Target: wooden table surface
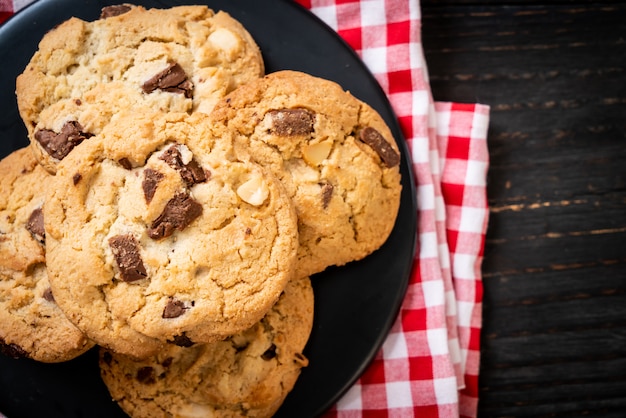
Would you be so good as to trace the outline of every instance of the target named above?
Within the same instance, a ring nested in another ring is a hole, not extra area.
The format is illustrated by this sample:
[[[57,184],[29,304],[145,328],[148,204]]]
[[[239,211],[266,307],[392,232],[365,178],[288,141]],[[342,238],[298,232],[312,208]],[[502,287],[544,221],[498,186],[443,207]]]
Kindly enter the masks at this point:
[[[555,417],[600,416],[626,417],[626,3],[608,3],[469,1],[422,1],[422,38],[435,100],[486,103],[492,108],[488,141],[491,159],[488,180],[489,223],[483,267],[484,281],[484,304],[481,356],[479,416],[538,416]]]

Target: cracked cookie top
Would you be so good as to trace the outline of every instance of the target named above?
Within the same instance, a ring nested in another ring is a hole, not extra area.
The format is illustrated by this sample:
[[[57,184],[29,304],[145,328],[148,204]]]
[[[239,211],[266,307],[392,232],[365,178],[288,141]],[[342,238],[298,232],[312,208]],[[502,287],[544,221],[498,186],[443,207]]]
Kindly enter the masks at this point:
[[[48,269],[55,298],[66,313],[83,331],[98,343],[115,351],[140,357],[151,353],[162,343],[186,346],[218,340],[249,327],[260,319],[278,298],[294,271],[297,242],[297,229],[295,211],[280,182],[257,163],[235,159],[228,136],[214,136],[204,114],[158,113],[116,117],[101,133],[79,147],[60,163],[47,197],[44,213],[49,258]]]
[[[20,114],[27,128],[30,140],[38,158],[47,170],[54,173],[58,162],[67,156],[76,145],[100,132],[114,114],[129,109],[147,108],[152,110],[183,112],[209,112],[217,100],[239,85],[264,75],[264,63],[258,47],[250,35],[240,23],[225,12],[215,12],[205,6],[181,6],[168,9],[146,9],[140,6],[123,5],[113,8],[105,8],[100,19],[90,22],[72,18],[55,27],[42,38],[38,49],[17,81],[16,90]]]
[[[101,375],[113,399],[131,416],[149,418],[178,416],[183,417],[229,417],[240,416],[269,417],[274,414],[293,387],[300,374],[301,369],[309,364],[302,352],[311,332],[313,317],[313,292],[309,278],[290,281],[278,301],[261,321],[244,331],[222,341],[185,348],[170,345],[156,355],[140,361],[106,350],[100,351],[100,363]]]
[[[21,148],[0,161],[0,351],[12,357],[25,357],[44,362],[59,362],[69,360],[85,352],[94,345],[88,338],[67,319],[55,301],[46,272],[46,236],[44,227],[42,206],[51,175],[39,165],[29,148]]]
[[[297,276],[307,276],[320,272],[332,265],[341,265],[363,258],[381,246],[386,240],[394,226],[400,202],[400,153],[392,134],[380,115],[368,105],[345,91],[334,82],[296,71],[279,71],[241,86],[219,102],[210,116],[216,130],[234,135],[237,154],[269,168],[281,180],[295,204],[298,217],[299,241]]]

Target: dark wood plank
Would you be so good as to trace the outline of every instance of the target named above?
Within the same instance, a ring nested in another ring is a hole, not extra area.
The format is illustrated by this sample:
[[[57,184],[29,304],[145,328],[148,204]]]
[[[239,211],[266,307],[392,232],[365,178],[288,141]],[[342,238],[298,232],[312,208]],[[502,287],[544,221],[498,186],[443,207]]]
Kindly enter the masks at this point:
[[[612,338],[623,333],[626,337],[626,293],[617,295],[604,295],[587,298],[575,298],[551,302],[538,302],[521,304],[488,308],[485,312],[492,317],[498,317],[497,321],[506,321],[507,327],[499,330],[494,328],[489,334],[489,326],[497,320],[488,319],[485,323],[487,327],[484,335],[487,340],[494,340],[504,338],[518,338],[526,344],[533,344],[533,339],[546,338],[565,338],[565,333],[578,333],[582,335],[588,332],[603,334],[603,330],[609,330]],[[547,345],[534,352],[528,352],[522,349],[515,353],[516,359],[508,359],[513,363],[528,360],[538,361],[557,358],[564,359],[570,356],[584,356],[583,349],[592,350],[589,354],[596,354],[593,350],[600,348],[605,351],[596,353],[606,356],[610,344],[599,345],[599,341],[590,341],[588,347],[584,347],[582,338],[576,350],[572,351],[572,344]],[[620,337],[614,341],[613,348],[619,352],[623,347],[624,339]],[[488,357],[483,360],[484,365],[492,364],[493,359]],[[567,323],[562,317],[567,312]],[[499,353],[493,352],[496,357]]]
[[[568,266],[542,269],[525,268],[519,271],[505,270],[485,272],[483,279],[486,288],[484,297],[489,309],[496,309],[500,307],[514,306],[521,311],[525,306],[581,299],[594,299],[626,293],[626,288],[614,279],[623,273],[623,263],[612,261],[608,262],[594,261],[588,265],[572,267]]]
[[[446,1],[422,0],[422,38],[435,100],[487,103],[492,110],[488,141],[491,159],[488,183],[490,218],[483,268],[485,290],[481,355],[479,416],[623,416],[626,410],[626,3],[589,4],[566,1],[533,1],[514,5],[497,0]]]

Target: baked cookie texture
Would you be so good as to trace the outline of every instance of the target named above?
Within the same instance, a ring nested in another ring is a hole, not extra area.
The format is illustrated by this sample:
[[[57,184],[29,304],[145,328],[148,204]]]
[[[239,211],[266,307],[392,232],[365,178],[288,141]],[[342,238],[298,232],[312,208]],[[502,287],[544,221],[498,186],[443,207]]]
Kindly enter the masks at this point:
[[[309,363],[302,353],[310,334],[313,320],[313,294],[309,277],[290,281],[281,297],[262,320],[250,328],[223,341],[186,348],[171,346],[151,358],[139,361],[107,350],[100,350],[100,362],[101,376],[114,400],[133,418],[184,417],[270,417],[275,413],[293,387],[303,367]]]
[[[77,144],[99,133],[116,113],[142,110],[185,112],[209,112],[216,101],[236,87],[264,75],[264,63],[258,46],[244,27],[224,11],[215,12],[205,6],[182,6],[165,9],[146,9],[140,6],[123,5],[105,9],[101,18],[91,22],[71,18],[50,31],[42,39],[36,52],[16,82],[16,90],[19,112],[26,126],[33,149],[43,166],[53,174],[57,165]]]
[[[212,342],[248,328],[261,319],[276,301],[294,272],[297,248],[297,222],[294,208],[280,182],[259,164],[235,159],[231,141],[226,135],[214,136],[205,114],[151,113],[115,117],[102,133],[79,146],[59,164],[57,173],[47,195],[44,210],[48,252],[48,270],[55,298],[71,320],[97,343],[114,351],[139,357],[151,355],[165,343],[186,346],[203,342]]]
[[[43,362],[62,362],[76,357],[95,345],[68,320],[55,302],[46,271],[46,250],[42,206],[44,202],[45,191],[51,176],[37,162],[30,148],[21,148],[0,160],[0,351],[12,357],[26,357]]]
[[[399,169],[400,157],[397,145],[388,127],[378,113],[368,105],[345,91],[334,82],[296,71],[278,71],[240,87],[218,102],[210,116],[216,130],[234,135],[236,139],[236,151],[241,158],[247,158],[269,168],[281,180],[295,204],[299,225],[298,276],[308,276],[322,271],[332,265],[341,265],[363,258],[381,246],[387,239],[394,225],[399,207],[401,190]]]

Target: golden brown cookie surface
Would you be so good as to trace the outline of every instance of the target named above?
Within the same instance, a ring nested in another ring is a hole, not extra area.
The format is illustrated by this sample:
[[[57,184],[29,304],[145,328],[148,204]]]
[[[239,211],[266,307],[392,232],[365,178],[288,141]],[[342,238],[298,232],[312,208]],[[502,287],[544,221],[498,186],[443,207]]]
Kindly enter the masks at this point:
[[[240,23],[224,12],[215,12],[205,6],[181,6],[168,9],[148,9],[138,6],[134,6],[90,23],[73,17],[47,33],[40,42],[39,48],[22,74],[18,77],[16,90],[20,114],[27,128],[33,149],[45,168],[54,173],[56,165],[78,144],[101,131],[114,114],[144,108],[156,111],[193,112],[208,112],[216,101],[237,86],[264,75],[264,64],[258,47],[250,35]]]
[[[290,281],[281,297],[264,318],[252,327],[223,341],[187,348],[170,346],[155,356],[139,361],[105,350],[101,351],[100,359],[101,375],[113,398],[132,418],[149,417],[269,417],[277,410],[296,382],[302,367],[307,366],[308,362],[302,351],[309,337],[313,320],[313,292],[308,278]]]
[[[60,164],[45,207],[45,217],[50,260],[48,268],[55,297],[74,322],[97,342],[113,350],[142,357],[157,348],[156,341],[184,346],[217,340],[249,327],[260,319],[272,306],[293,274],[297,247],[297,229],[294,209],[280,183],[259,165],[231,158],[230,143],[226,138],[213,138],[205,116],[168,113],[119,117],[99,135],[78,148]]]
[[[65,316],[56,303],[50,287],[46,270],[46,249],[42,207],[44,203],[46,190],[51,177],[37,162],[30,148],[21,148],[0,161],[0,350],[13,357],[27,357],[44,362],[57,362],[69,360],[88,350],[93,344]]]
[[[210,117],[218,130],[231,133],[237,137],[237,152],[271,169],[282,181],[294,202],[298,214],[299,230],[298,276],[305,276],[319,272],[332,265],[341,265],[365,257],[384,243],[393,228],[399,207],[401,189],[399,168],[400,154],[392,134],[378,113],[333,82],[295,71],[280,71],[249,83],[237,89],[217,104]]]

